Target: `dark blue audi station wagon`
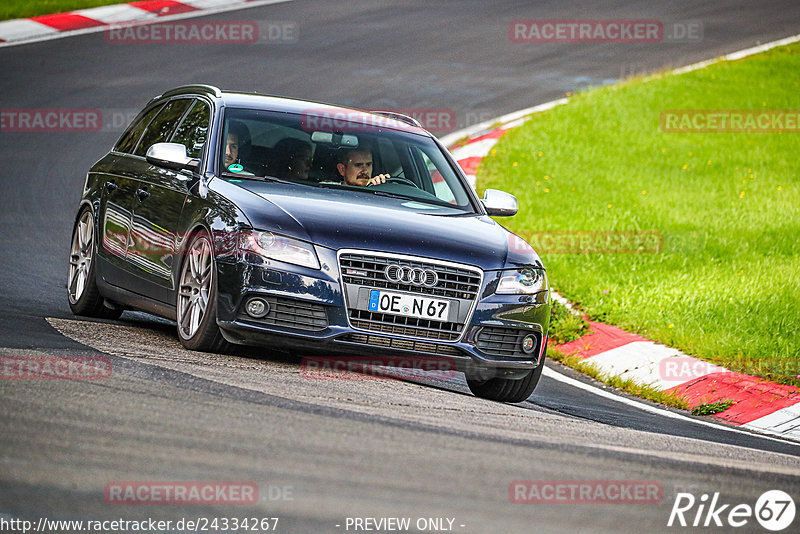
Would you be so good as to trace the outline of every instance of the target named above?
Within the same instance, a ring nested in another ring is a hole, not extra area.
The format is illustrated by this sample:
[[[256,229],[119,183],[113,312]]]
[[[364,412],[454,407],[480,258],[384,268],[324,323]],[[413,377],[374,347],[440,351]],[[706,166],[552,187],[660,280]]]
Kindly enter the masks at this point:
[[[77,315],[116,318],[126,309],[143,311],[176,321],[178,337],[186,348],[204,351],[228,351],[234,344],[285,348],[294,352],[360,356],[388,355],[445,359],[466,375],[468,386],[477,396],[504,402],[523,402],[535,389],[544,368],[550,312],[550,294],[544,266],[533,248],[491,218],[516,214],[518,201],[511,194],[489,189],[479,198],[448,151],[412,118],[393,112],[370,112],[293,99],[223,91],[203,84],[172,89],[151,100],[127,128],[113,148],[89,170],[75,220],[70,252],[68,296],[71,309]]]

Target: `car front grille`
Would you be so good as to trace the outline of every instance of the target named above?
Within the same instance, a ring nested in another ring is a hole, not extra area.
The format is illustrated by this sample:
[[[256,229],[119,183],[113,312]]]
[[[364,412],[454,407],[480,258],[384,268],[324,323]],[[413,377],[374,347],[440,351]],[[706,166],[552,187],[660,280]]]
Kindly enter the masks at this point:
[[[356,253],[348,252],[340,255],[339,262],[346,294],[349,287],[364,287],[422,294],[427,296],[451,299],[459,299],[470,311],[478,296],[481,287],[482,275],[480,269],[428,261],[423,258],[384,256],[366,253]],[[460,313],[461,320],[454,322],[403,316],[357,309],[353,303],[348,302],[348,314],[351,325],[355,328],[374,332],[445,341],[454,341],[460,338],[469,316],[467,309]],[[434,288],[390,281],[385,274],[385,269],[390,263],[404,267],[419,268],[435,271],[438,280]]]
[[[369,287],[420,293],[433,296],[474,300],[477,296],[480,289],[481,277],[480,273],[475,270],[432,263],[427,263],[422,259],[417,261],[397,258],[348,253],[340,255],[340,263],[344,283],[371,286]],[[415,286],[392,282],[386,279],[384,271],[388,264],[397,264],[402,266],[417,267],[434,270],[439,278],[437,285],[432,288]]]
[[[449,356],[463,356],[462,352],[454,346],[434,343],[411,340],[394,338],[364,334],[349,334],[339,339],[344,341],[377,347],[391,348],[411,351],[420,353],[444,355]]]
[[[541,333],[533,331],[512,328],[490,327],[485,327],[481,329],[476,337],[476,347],[482,352],[487,355],[503,358],[522,358],[530,360],[538,357],[541,340]],[[532,352],[527,354],[522,350],[521,345],[522,339],[527,335],[533,335],[536,341],[536,346]]]
[[[272,296],[262,297],[269,305],[269,312],[262,318],[256,319],[245,314],[240,315],[246,320],[274,326],[284,327],[307,331],[321,331],[329,326],[328,319],[325,306],[294,299]]]
[[[398,316],[362,310],[350,310],[350,316],[353,327],[365,330],[416,337],[449,341],[456,340],[459,336],[463,325],[456,323]]]

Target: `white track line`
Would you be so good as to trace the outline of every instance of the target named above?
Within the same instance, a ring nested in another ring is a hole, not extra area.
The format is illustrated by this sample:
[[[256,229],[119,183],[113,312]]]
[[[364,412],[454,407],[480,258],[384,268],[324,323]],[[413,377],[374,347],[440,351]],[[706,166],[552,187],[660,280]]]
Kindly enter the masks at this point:
[[[780,439],[764,435],[757,432],[741,430],[739,428],[722,424],[718,424],[682,415],[665,409],[659,408],[618,395],[606,391],[564,375],[546,366],[543,371],[544,376],[607,399],[613,400],[644,411],[658,415],[720,430],[747,435],[782,443],[800,446],[798,442],[786,439]],[[768,432],[767,430],[759,429],[760,432]]]
[[[721,61],[732,61],[744,58],[776,47],[790,44],[800,40],[800,34],[795,35],[760,45],[731,53],[721,57],[696,63],[670,71],[670,74],[680,74],[697,70]]]
[[[524,122],[523,119],[532,114],[550,109],[568,102],[568,98],[561,98],[494,118],[449,134],[440,138],[441,142],[446,146],[466,137],[470,137],[479,132],[489,129],[494,125],[500,123],[506,127],[514,127],[506,124],[512,121]],[[722,61],[733,61],[777,47],[800,41],[800,34],[791,36],[753,47],[730,53],[721,57],[703,61],[668,71],[669,75],[680,74],[697,70]]]
[[[555,100],[514,112],[462,129],[439,138],[440,142],[446,146],[448,146],[463,138],[472,136],[476,133],[491,128],[493,125],[501,123],[504,125],[513,121],[524,119],[529,115],[539,112],[545,111],[568,102],[568,98],[563,98]]]

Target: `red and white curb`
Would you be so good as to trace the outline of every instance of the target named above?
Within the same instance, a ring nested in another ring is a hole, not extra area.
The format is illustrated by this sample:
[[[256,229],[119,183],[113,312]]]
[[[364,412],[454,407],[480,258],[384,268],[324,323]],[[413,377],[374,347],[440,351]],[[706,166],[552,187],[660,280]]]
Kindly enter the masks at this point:
[[[49,15],[44,15],[23,19],[15,19],[0,22],[0,46],[6,46],[46,40],[76,34],[96,32],[124,24],[142,23],[159,20],[159,22],[200,16],[213,13],[284,2],[291,0],[144,0],[129,3],[105,6]]]
[[[800,395],[800,388],[778,384],[749,375],[730,371],[613,326],[590,321],[591,333],[579,339],[556,347],[561,353],[579,356],[601,373],[651,387],[657,390],[675,394],[686,401],[691,407],[720,401],[733,400],[733,406],[713,416],[730,424],[800,440]]]
[[[613,326],[590,321],[591,333],[571,342],[554,347],[566,355],[577,355],[603,374],[631,380],[663,392],[671,392],[682,398],[692,407],[732,399],[732,406],[714,417],[734,425],[764,433],[800,441],[800,388],[774,383],[757,377],[735,372],[687,355],[682,352]],[[506,131],[520,125],[532,115],[568,103],[568,98],[564,98],[497,118],[441,138],[461,166],[474,189],[476,171],[480,163]],[[677,74],[699,69],[720,61],[734,60],[800,40],[800,34],[791,37],[678,69],[670,73]],[[572,309],[566,300],[554,292],[553,297]]]

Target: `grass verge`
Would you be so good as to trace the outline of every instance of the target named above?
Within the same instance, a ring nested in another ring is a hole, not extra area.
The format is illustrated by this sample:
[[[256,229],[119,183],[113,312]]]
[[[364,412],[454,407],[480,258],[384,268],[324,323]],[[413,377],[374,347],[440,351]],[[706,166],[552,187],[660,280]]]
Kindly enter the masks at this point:
[[[121,0],[4,0],[0,5],[0,20],[5,20],[19,18],[23,18],[56,13],[60,13],[82,9],[107,5],[123,3]]]
[[[800,178],[797,161],[800,133],[669,133],[660,127],[661,114],[668,110],[799,110],[800,106],[800,44],[794,44],[736,61],[721,62],[697,71],[676,75],[657,75],[578,93],[567,104],[537,115],[502,138],[478,168],[478,188],[498,188],[516,193],[521,203],[519,215],[503,223],[530,241],[542,256],[553,284],[593,319],[611,323],[727,368],[785,384],[800,385]],[[619,243],[632,236],[653,235],[657,246],[643,242],[623,250]]]
[[[692,409],[692,415],[702,416],[705,415],[710,415],[723,412],[733,405],[734,402],[731,398],[713,403],[698,405]]]
[[[569,342],[578,339],[589,332],[589,324],[581,315],[573,313],[563,305],[556,301],[552,301],[550,323],[548,331],[549,341],[557,345]]]

